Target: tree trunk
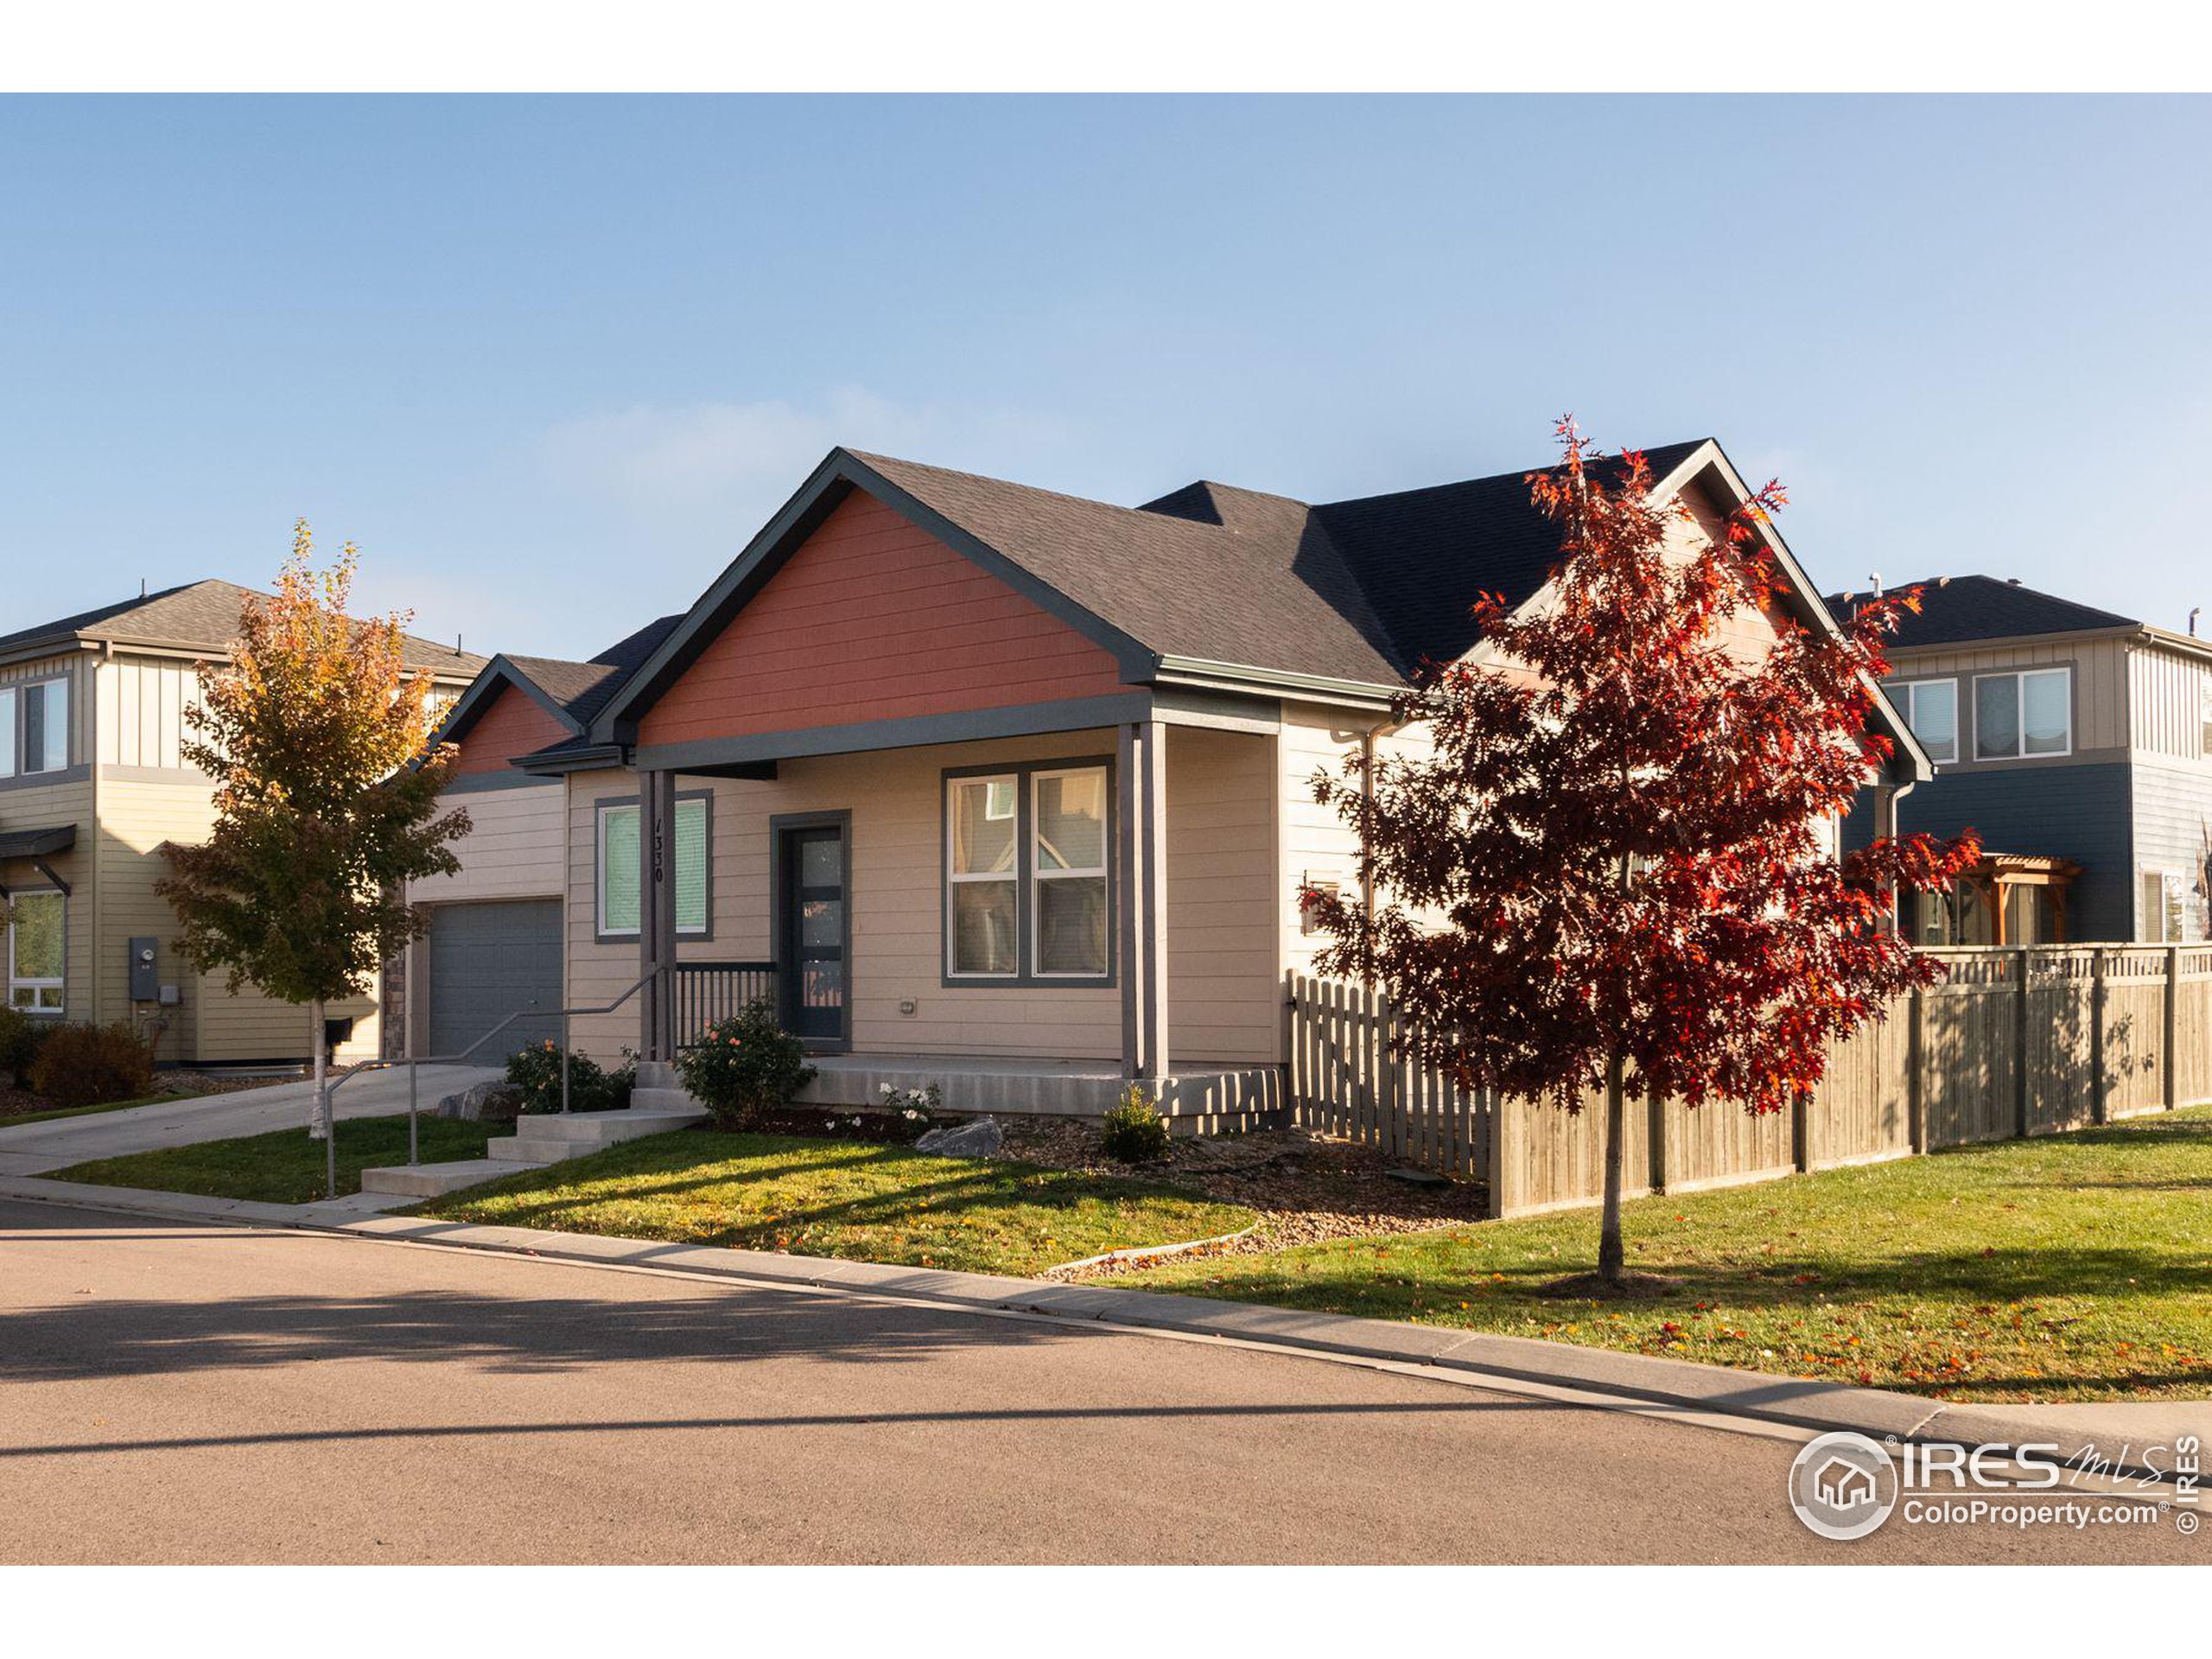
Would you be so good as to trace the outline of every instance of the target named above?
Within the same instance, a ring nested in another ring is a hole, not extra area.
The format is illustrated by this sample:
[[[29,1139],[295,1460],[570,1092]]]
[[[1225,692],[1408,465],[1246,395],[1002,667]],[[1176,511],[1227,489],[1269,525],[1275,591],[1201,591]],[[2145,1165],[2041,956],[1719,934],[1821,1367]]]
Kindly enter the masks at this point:
[[[1607,1062],[1604,1156],[1604,1191],[1598,1271],[1600,1281],[1610,1285],[1620,1283],[1625,1265],[1621,1219],[1624,1103],[1624,1062],[1617,1052]]]
[[[325,1002],[318,1000],[311,1004],[314,1085],[309,1128],[311,1139],[321,1141],[329,1135],[329,1102],[327,1090]]]

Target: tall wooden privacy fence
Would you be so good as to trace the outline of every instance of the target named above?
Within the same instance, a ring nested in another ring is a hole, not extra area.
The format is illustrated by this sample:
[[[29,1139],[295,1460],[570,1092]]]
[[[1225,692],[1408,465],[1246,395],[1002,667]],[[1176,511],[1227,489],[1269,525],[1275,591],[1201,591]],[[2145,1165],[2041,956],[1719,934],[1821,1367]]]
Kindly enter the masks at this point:
[[[1950,1146],[2048,1134],[2212,1099],[2212,946],[2113,945],[1929,950],[1948,971],[1944,982],[1897,999],[1886,1017],[1831,1048],[1827,1077],[1815,1095],[1791,1112],[1756,1118],[1726,1102],[1688,1110],[1677,1101],[1633,1102],[1624,1136],[1624,1189],[1631,1193],[1688,1191],[1926,1152]],[[1579,1115],[1456,1087],[1449,1077],[1407,1057],[1404,1023],[1381,995],[1355,984],[1293,975],[1289,985],[1289,1098],[1299,1121],[1379,1149],[1408,1164],[1486,1181],[1494,1216],[1595,1204],[1602,1193],[1602,1101],[1592,1096]]]

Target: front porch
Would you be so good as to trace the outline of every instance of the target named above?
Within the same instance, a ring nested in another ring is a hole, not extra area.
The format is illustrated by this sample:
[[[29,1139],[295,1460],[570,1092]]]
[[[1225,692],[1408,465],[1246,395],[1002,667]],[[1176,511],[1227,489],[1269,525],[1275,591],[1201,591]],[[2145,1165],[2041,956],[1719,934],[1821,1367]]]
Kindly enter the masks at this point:
[[[1279,962],[1283,880],[1274,848],[1278,758],[1273,731],[1141,719],[881,750],[801,755],[647,770],[626,791],[582,798],[575,825],[605,845],[611,813],[636,813],[634,852],[625,825],[614,857],[636,874],[639,929],[627,966],[601,926],[589,953],[610,983],[623,968],[646,980],[618,1032],[603,1022],[587,1034],[591,1048],[633,1047],[647,1063],[670,1061],[715,1021],[763,997],[807,1045],[819,1074],[804,1098],[829,1106],[874,1106],[884,1089],[938,1089],[950,1110],[1097,1117],[1139,1084],[1179,1133],[1223,1132],[1278,1122],[1283,1109]],[[599,900],[608,890],[606,852],[597,882],[575,897]]]

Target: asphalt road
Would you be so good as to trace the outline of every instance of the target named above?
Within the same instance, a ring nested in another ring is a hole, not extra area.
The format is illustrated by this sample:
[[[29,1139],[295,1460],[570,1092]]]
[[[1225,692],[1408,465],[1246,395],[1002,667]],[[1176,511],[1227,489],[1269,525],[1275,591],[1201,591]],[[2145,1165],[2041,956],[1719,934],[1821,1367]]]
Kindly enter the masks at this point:
[[[2164,1524],[2070,1532],[1889,1527],[1857,1545],[1826,1545],[1799,1527],[1783,1497],[1794,1444],[1299,1357],[952,1311],[316,1235],[173,1224],[31,1204],[0,1204],[0,1562],[1041,1561],[2204,1560],[2205,1544]]]

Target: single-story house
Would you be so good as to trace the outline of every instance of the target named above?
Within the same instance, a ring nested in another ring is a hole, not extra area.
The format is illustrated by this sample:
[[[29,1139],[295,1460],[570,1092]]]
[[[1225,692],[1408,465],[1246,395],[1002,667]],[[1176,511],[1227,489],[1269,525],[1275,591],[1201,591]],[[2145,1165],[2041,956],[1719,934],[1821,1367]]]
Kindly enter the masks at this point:
[[[541,942],[561,902],[563,995],[571,1007],[620,1008],[573,1020],[577,1045],[607,1059],[626,1047],[664,1062],[734,999],[764,989],[817,1054],[816,1098],[858,1104],[885,1084],[944,1083],[966,1103],[1095,1112],[1141,1078],[1175,1112],[1230,1118],[1279,1099],[1287,970],[1308,969],[1318,943],[1300,908],[1303,887],[1357,880],[1351,834],[1313,799],[1312,779],[1360,747],[1419,741],[1389,723],[1389,702],[1421,663],[1478,651],[1469,607],[1481,591],[1536,601],[1558,555],[1555,528],[1530,505],[1523,472],[1319,505],[1202,480],[1134,509],[838,448],[682,615],[573,699],[566,673],[503,658],[465,698],[453,722],[481,837],[462,852],[472,870],[427,899],[534,904]],[[1649,451],[1658,493],[1690,505],[1684,536],[1710,535],[1746,489],[1719,445],[1708,439]],[[1926,772],[1909,733],[1883,708],[1898,751],[1872,790],[1880,806]],[[1777,537],[1785,607],[1812,626],[1834,620]],[[453,1032],[500,1011],[486,1004],[441,1027],[435,963],[427,994],[431,1030]],[[1745,649],[1773,637],[1770,620],[1745,620]],[[526,859],[527,879],[490,868]]]

